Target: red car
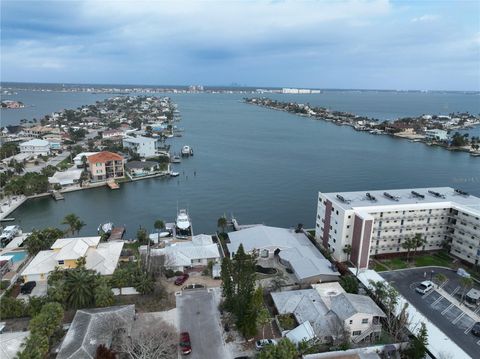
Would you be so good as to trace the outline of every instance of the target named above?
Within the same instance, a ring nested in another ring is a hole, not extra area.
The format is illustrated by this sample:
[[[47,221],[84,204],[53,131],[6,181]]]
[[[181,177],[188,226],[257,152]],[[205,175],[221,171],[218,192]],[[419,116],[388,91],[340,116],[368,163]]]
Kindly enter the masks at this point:
[[[177,277],[174,283],[176,285],[181,285],[189,278],[189,274],[187,273],[182,274],[181,276]]]
[[[180,335],[180,341],[179,343],[180,349],[183,355],[187,355],[191,353],[192,351],[190,337],[188,332],[182,332]]]

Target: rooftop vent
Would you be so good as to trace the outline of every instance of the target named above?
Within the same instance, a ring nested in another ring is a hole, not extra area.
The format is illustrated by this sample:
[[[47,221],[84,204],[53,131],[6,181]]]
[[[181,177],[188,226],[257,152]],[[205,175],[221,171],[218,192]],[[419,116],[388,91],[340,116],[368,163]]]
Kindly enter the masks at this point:
[[[438,198],[445,198],[445,196],[443,194],[430,190],[427,192],[434,196]]]
[[[469,193],[459,189],[455,189],[454,192],[461,195],[465,196],[469,196]]]
[[[341,201],[348,204],[349,202],[350,204],[350,201],[346,199],[342,196],[338,194],[335,196]]]
[[[366,196],[368,200],[376,202],[377,201],[376,197],[370,194],[371,193],[366,193]]]
[[[423,199],[425,198],[425,195],[423,195],[415,191],[411,191],[412,195],[415,197]]]
[[[388,198],[392,200],[397,201],[399,200],[398,197],[392,195],[387,192],[384,192],[383,195]]]

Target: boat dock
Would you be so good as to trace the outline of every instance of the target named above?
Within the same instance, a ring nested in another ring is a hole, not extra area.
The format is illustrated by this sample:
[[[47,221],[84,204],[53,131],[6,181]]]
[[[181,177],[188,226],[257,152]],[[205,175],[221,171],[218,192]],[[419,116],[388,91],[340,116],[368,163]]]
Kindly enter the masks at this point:
[[[60,192],[56,191],[52,191],[51,193],[53,197],[56,201],[60,200],[64,200],[64,197]]]
[[[118,226],[120,227],[115,227],[113,228],[109,237],[109,240],[120,240],[122,239],[124,235],[126,230],[124,226]]]
[[[109,181],[108,183],[107,181],[107,186],[111,189],[113,190],[118,189],[120,188],[119,184],[114,181]]]

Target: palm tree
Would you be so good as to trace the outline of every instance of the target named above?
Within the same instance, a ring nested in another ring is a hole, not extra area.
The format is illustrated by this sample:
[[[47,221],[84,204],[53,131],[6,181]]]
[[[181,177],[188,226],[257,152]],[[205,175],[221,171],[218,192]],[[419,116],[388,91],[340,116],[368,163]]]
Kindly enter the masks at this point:
[[[221,216],[223,217],[218,218],[217,223],[217,227],[223,228],[222,229],[222,233],[225,233],[225,228],[227,227],[228,223],[226,218],[224,217],[226,216]]]
[[[460,284],[463,289],[462,297],[461,299],[461,303],[463,303],[467,289],[471,288],[473,286],[474,282],[472,278],[470,277],[462,277],[460,280]]]
[[[76,221],[75,222],[75,231],[77,232],[77,236],[78,235],[81,229],[86,225],[85,222],[84,222],[79,219]]]
[[[407,250],[407,261],[409,261],[410,253],[411,249],[413,249],[415,245],[416,242],[414,238],[408,238],[410,239],[406,239],[402,244],[402,248]]]
[[[68,274],[66,278],[65,285],[67,289],[68,294],[67,298],[67,303],[70,307],[75,309],[87,307],[93,304],[94,296],[94,291],[95,275],[93,272],[83,269],[77,269],[69,270]]]
[[[349,244],[348,244],[343,248],[343,252],[347,255],[347,262],[349,261],[350,255],[352,251],[352,246]]]
[[[158,240],[159,242],[160,234],[160,230],[164,228],[165,226],[164,221],[159,219],[154,222],[154,227],[157,231],[158,236]]]
[[[422,238],[420,233],[417,233],[413,239],[413,246],[414,252],[413,256],[415,256],[417,251],[417,248],[424,246],[427,242],[424,238]]]
[[[69,227],[66,232],[66,233],[70,233],[73,235],[77,229],[78,225],[79,227],[79,222],[84,223],[82,222],[81,222],[78,216],[73,213],[70,213],[65,216],[62,222],[62,224],[64,224],[68,226]]]
[[[146,273],[141,273],[141,274],[137,276],[135,284],[135,289],[142,294],[146,294],[152,292],[154,288],[153,281]]]

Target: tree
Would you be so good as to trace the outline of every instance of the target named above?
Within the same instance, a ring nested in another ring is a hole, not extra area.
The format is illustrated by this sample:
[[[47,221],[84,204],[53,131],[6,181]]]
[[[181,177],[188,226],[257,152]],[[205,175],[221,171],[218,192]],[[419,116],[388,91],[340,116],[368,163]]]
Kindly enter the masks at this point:
[[[93,271],[90,271],[82,268],[68,269],[65,284],[67,292],[66,302],[69,307],[75,309],[87,307],[91,306],[94,301],[94,292],[96,276]]]
[[[116,353],[108,348],[103,344],[102,344],[98,346],[96,350],[95,359],[116,359],[117,357]]]
[[[50,248],[57,239],[61,238],[64,234],[62,230],[53,227],[49,227],[42,230],[33,230],[31,234],[26,238],[26,244],[29,256],[35,256],[39,251],[46,250],[50,249]]]
[[[416,336],[411,343],[409,349],[407,350],[408,358],[415,359],[421,359],[425,358],[427,352],[428,338],[428,334],[425,323],[422,322],[419,330]]]
[[[142,294],[147,294],[152,292],[154,288],[154,282],[152,278],[149,275],[145,273],[141,273],[136,277],[135,284],[135,289]]]
[[[224,217],[226,216],[221,216],[223,217],[218,218],[217,223],[217,227],[222,228],[222,233],[225,233],[225,228],[227,227],[228,223],[226,218]]]
[[[262,307],[258,313],[257,316],[257,325],[259,325],[262,329],[262,339],[265,339],[265,333],[264,335],[265,326],[271,322],[271,317],[269,311],[264,307]]]
[[[347,276],[342,276],[340,279],[340,283],[347,293],[359,294],[358,293],[358,289],[359,287],[357,279],[353,276],[349,275]]]
[[[94,291],[94,299],[96,307],[106,307],[110,306],[114,304],[114,296],[112,290],[103,277],[98,277],[96,285]]]
[[[137,239],[140,244],[146,244],[149,240],[148,235],[146,230],[142,228],[139,228],[137,232]]]
[[[64,224],[68,226],[66,233],[70,233],[73,235],[77,230],[77,234],[84,225],[85,227],[85,223],[81,221],[79,217],[73,213],[70,213],[65,216],[61,224]]]
[[[434,275],[434,280],[437,284],[439,288],[443,283],[447,281],[449,279],[442,273],[438,273]]]
[[[416,242],[415,238],[407,238],[402,244],[402,248],[407,250],[407,261],[409,261],[410,255],[410,251],[416,246]]]
[[[294,343],[289,340],[288,338],[284,338],[279,341],[277,345],[269,345],[265,346],[263,350],[259,354],[257,357],[259,359],[296,359],[298,355],[297,349]]]
[[[462,277],[460,280],[460,284],[463,289],[462,293],[461,302],[462,303],[464,302],[467,289],[469,289],[472,287],[473,287],[474,282],[472,278],[470,277]]]
[[[121,351],[128,354],[131,359],[148,359],[153,358],[172,359],[176,359],[178,356],[177,352],[178,338],[176,331],[172,326],[163,321],[156,321],[148,327],[138,332],[133,332],[130,338],[122,341],[121,346]]]
[[[160,236],[160,230],[164,228],[165,226],[164,221],[159,219],[154,222],[154,227],[157,231],[158,238],[157,238],[159,242]]]
[[[415,256],[418,248],[422,247],[427,243],[426,239],[422,238],[421,234],[419,233],[417,233],[414,238],[413,241],[414,256]]]
[[[349,261],[352,250],[352,246],[349,244],[348,244],[343,248],[343,252],[347,255],[347,261]]]

